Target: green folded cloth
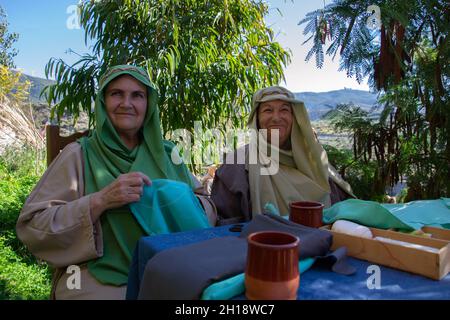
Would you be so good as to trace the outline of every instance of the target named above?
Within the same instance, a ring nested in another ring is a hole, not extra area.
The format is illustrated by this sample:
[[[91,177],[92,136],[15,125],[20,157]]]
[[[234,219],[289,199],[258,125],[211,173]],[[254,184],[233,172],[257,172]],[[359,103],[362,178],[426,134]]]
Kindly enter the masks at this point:
[[[448,208],[450,208],[450,198],[446,198],[442,197],[441,199],[447,207]]]
[[[413,201],[408,203],[400,204],[382,204],[383,207],[387,209],[398,218],[415,229],[419,229],[424,226],[445,227],[443,226],[450,223],[450,198],[440,198],[442,199]]]
[[[424,226],[432,226],[446,228],[450,228],[450,198],[443,198],[435,200],[423,200],[400,204],[381,204],[376,202],[353,199],[349,199],[335,204],[323,212],[323,223],[330,224],[341,219],[348,220],[370,227],[385,229],[393,228],[403,231],[409,231],[421,229]]]
[[[219,282],[213,284],[208,287],[204,290],[202,295],[201,300],[226,300],[241,294],[245,293],[245,275],[246,274],[242,273],[235,276]],[[315,262],[315,258],[307,258],[299,261],[299,270],[300,274],[304,272],[310,268],[313,264]]]

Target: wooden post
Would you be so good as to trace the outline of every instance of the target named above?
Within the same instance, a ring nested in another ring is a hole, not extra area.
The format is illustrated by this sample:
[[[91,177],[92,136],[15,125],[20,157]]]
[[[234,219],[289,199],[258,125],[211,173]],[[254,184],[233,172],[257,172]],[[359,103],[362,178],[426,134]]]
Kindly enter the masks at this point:
[[[47,167],[49,166],[54,159],[59,154],[60,150],[59,137],[60,129],[58,125],[46,125],[46,138],[47,160]]]
[[[74,142],[78,139],[83,136],[88,135],[89,130],[82,132],[77,132],[71,135],[64,137],[60,135],[60,127],[57,125],[53,125],[49,124],[51,125],[46,125],[46,138],[47,160],[47,167],[50,166],[51,162],[58,156],[60,152],[64,147],[70,143]]]

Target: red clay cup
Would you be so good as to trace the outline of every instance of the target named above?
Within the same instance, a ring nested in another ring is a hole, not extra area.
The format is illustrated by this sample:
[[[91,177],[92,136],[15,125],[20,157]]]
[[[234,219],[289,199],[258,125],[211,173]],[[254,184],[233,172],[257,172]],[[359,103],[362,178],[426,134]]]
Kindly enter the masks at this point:
[[[324,206],[322,203],[311,201],[298,201],[296,202],[291,202],[289,205],[290,209],[289,220],[296,223],[315,228],[319,228],[324,225],[322,221],[323,217],[323,210]]]
[[[289,233],[270,231],[263,231],[250,234],[247,238],[248,244],[247,261],[245,273],[245,277],[246,297],[251,300],[296,300],[300,277],[298,268],[299,256],[299,238]]]

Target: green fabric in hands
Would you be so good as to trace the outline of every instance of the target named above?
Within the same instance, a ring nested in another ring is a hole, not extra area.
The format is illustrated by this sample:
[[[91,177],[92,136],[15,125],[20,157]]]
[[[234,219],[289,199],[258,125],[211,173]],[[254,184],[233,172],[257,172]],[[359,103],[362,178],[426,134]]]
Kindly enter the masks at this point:
[[[140,201],[129,204],[127,208],[117,209],[108,211],[109,218],[114,222],[102,223],[104,239],[108,241],[108,245],[104,247],[104,256],[92,262],[94,273],[99,281],[108,284],[122,283],[126,284],[128,280],[128,271],[134,249],[140,237],[144,236],[194,230],[210,227],[206,215],[197,198],[188,184],[177,181],[165,179],[157,179],[152,181],[151,186],[144,186]],[[122,232],[129,229],[134,232]],[[120,220],[120,225],[115,223]]]
[[[195,230],[210,227],[206,214],[201,206],[199,201],[189,186],[185,183],[174,181],[161,179],[153,180],[152,186],[144,186],[143,195],[140,201],[132,203],[129,206],[135,218],[142,227],[147,235],[165,234],[175,232]]]

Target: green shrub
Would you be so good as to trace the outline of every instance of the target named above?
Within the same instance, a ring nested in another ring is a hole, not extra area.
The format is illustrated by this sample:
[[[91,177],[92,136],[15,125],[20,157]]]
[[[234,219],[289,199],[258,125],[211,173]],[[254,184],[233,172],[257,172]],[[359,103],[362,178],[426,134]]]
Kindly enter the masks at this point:
[[[43,161],[39,159],[35,150],[25,147],[19,148],[11,148],[4,151],[0,158],[0,232],[10,230],[14,230],[17,218],[22,208],[24,202],[43,173]]]
[[[14,229],[17,218],[27,197],[39,179],[36,175],[20,176],[3,171],[1,167],[0,168],[0,231]]]
[[[32,264],[36,262],[36,260],[21,242],[16,238],[15,228],[16,222],[25,201],[28,196],[39,179],[35,174],[28,171],[25,171],[23,167],[19,170],[12,169],[3,159],[0,162],[0,236],[5,236],[6,244],[12,248],[23,260],[25,262]]]
[[[48,299],[50,291],[51,273],[47,264],[39,262],[17,238],[15,230],[16,222],[25,201],[42,174],[43,170],[43,161],[36,157],[36,153],[33,149],[25,148],[5,150],[0,159],[0,299]]]
[[[49,298],[51,287],[51,278],[49,269],[46,264],[36,264],[30,265],[22,261],[22,260],[11,247],[6,244],[7,240],[5,236],[0,236],[0,300],[11,299],[41,300]]]
[[[340,172],[345,168],[345,173],[343,177],[351,186],[355,195],[360,199],[383,202],[384,194],[376,194],[373,190],[373,183],[377,164],[373,161],[365,162],[361,160],[354,160],[352,151],[348,149],[338,149],[329,145],[323,145],[328,155],[329,162]]]

